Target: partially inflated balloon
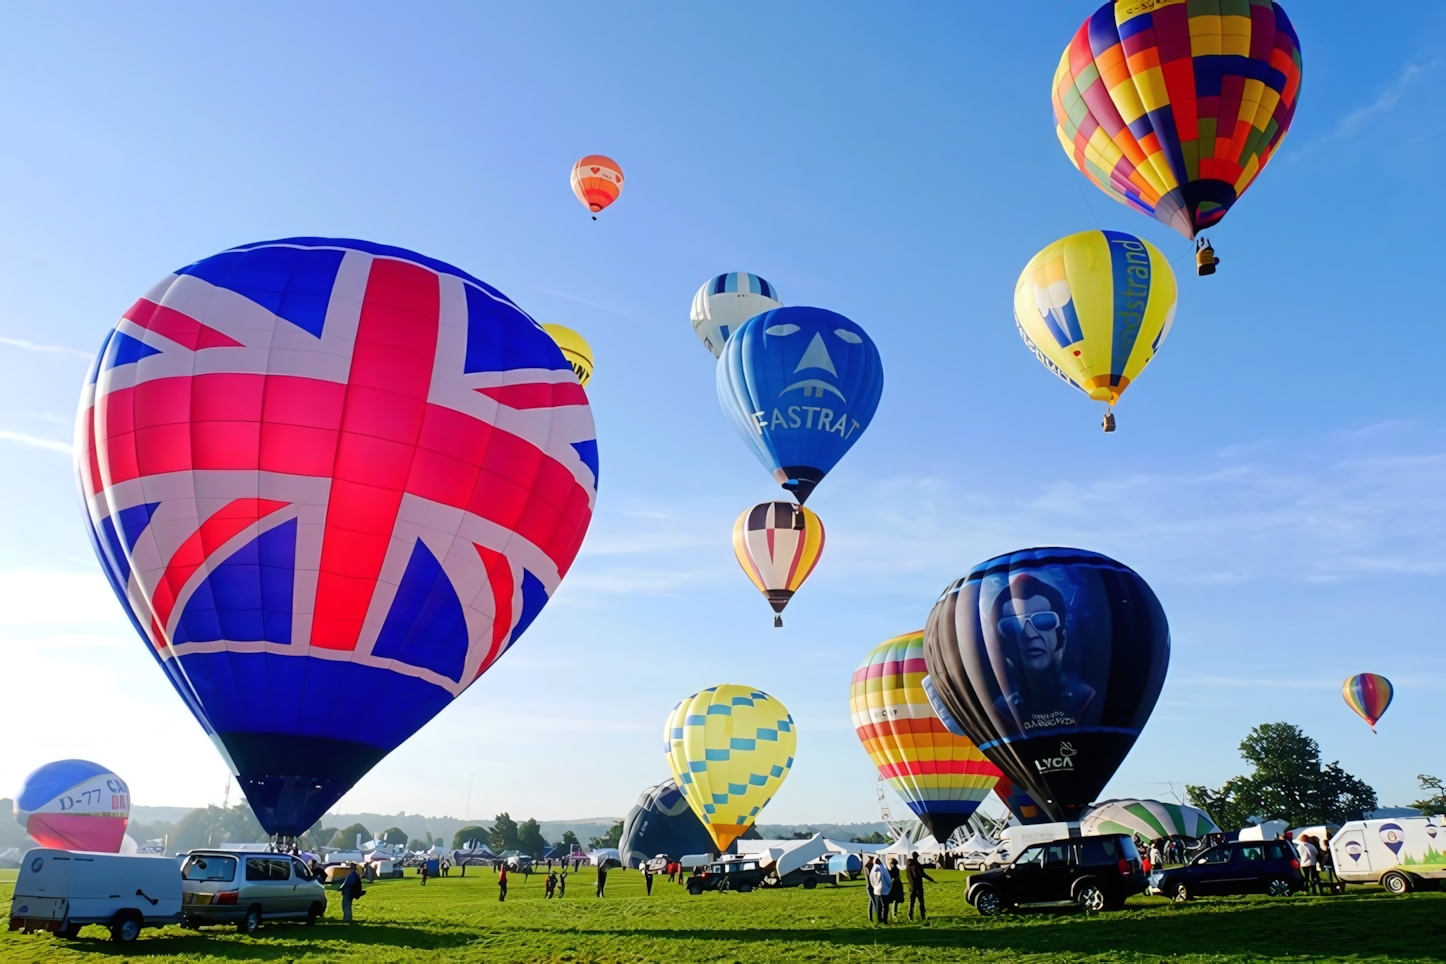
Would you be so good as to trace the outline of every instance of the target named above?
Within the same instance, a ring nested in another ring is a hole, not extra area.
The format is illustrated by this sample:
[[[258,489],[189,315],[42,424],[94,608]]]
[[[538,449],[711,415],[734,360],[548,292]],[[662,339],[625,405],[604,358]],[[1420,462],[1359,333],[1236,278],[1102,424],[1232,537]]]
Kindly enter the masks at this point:
[[[1220,220],[1275,154],[1293,120],[1301,81],[1302,63],[1298,36],[1280,5],[1267,0],[1120,0],[1106,3],[1082,24],[1057,66],[1052,89],[1058,136],[1073,165],[1107,195],[1172,227],[1188,239]]]
[[[1018,278],[1014,299],[1015,323],[1025,343],[1045,367],[1093,399],[1112,406],[1158,351],[1173,325],[1177,302],[1176,278],[1162,252],[1132,235],[1110,231],[1085,231],[1056,241],[1033,257]]]
[[[730,334],[755,315],[783,306],[777,290],[763,278],[744,272],[732,272],[717,276],[704,283],[696,293],[692,303],[690,318],[695,334],[715,358],[719,357]]]
[[[594,366],[593,352],[589,344],[577,331],[558,324],[544,324],[542,326],[557,344],[577,377],[581,385],[586,386],[592,377]]]
[[[103,569],[149,650],[225,758],[267,832],[301,834],[365,773],[473,683],[533,622],[573,562],[589,525],[596,492],[597,448],[588,400],[554,340],[502,293],[452,266],[405,250],[356,240],[297,238],[234,248],[169,274],[131,307],[108,335],[84,387],[76,431],[76,464],[90,534]]]
[[[635,869],[660,854],[675,862],[685,856],[708,853],[714,844],[711,835],[695,813],[673,779],[644,790],[623,821],[622,833],[618,847],[624,867]]]
[[[1147,840],[1172,837],[1202,838],[1209,834],[1219,833],[1220,829],[1205,811],[1190,806],[1153,800],[1125,799],[1105,801],[1091,808],[1081,819],[1081,833],[1086,836],[1120,833],[1138,835]]]
[[[93,762],[71,759],[45,764],[27,776],[14,802],[16,820],[40,846],[59,849],[115,853],[120,852],[125,836],[130,808],[129,791],[125,782],[113,772]]]
[[[771,475],[802,504],[825,474],[833,468],[867,428],[877,408],[883,388],[883,369],[877,348],[860,326],[840,314],[820,308],[785,306],[751,318],[729,337],[717,367],[717,389],[722,409]]]
[[[781,614],[792,596],[809,576],[821,558],[825,537],[823,526],[815,513],[805,507],[786,502],[770,502],[757,505],[738,516],[733,531],[733,543],[737,559],[749,578],[768,600],[775,613],[775,627],[781,626]]]
[[[925,656],[931,681],[952,715],[990,760],[1054,820],[1074,820],[1096,798],[1134,744],[1153,709],[1164,682],[1170,651],[1168,624],[1162,607],[1145,581],[1127,567],[1098,553],[1068,548],[1036,548],[989,559],[947,588],[931,612],[925,632]]]
[[[578,199],[595,214],[610,206],[620,195],[624,180],[620,165],[604,155],[588,155],[576,162],[571,174],[571,186]]]
[[[735,684],[723,684],[698,692],[680,702],[670,714],[664,728],[664,749],[677,786],[682,790],[693,811],[706,826],[720,853],[746,831],[782,784],[792,766],[796,740],[792,717],[781,703],[762,691]]]
[[[972,815],[998,779],[999,770],[987,761],[970,739],[950,733],[933,710],[921,684],[926,672],[922,630],[890,639],[873,648],[853,674],[850,690],[850,709],[855,731],[869,756],[882,775],[919,818],[936,841],[942,843]]]
[[[1393,698],[1393,686],[1387,678],[1376,674],[1364,673],[1350,677],[1343,684],[1343,697],[1352,710],[1369,724],[1374,733],[1375,726],[1389,706]]]

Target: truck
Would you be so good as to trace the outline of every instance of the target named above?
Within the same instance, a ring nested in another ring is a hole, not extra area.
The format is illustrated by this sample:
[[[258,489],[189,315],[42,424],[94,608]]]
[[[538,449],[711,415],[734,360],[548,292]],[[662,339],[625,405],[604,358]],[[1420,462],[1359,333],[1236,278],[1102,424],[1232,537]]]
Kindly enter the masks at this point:
[[[11,902],[8,930],[29,933],[43,929],[73,940],[83,925],[96,924],[108,927],[114,942],[133,942],[143,927],[159,927],[182,923],[182,890],[180,866],[175,858],[72,851],[48,848],[33,848],[24,855]]]
[[[1446,816],[1437,815],[1353,821],[1345,823],[1330,842],[1331,854],[1337,876],[1345,883],[1378,883],[1391,894],[1401,895],[1417,889],[1439,889],[1446,878]]]

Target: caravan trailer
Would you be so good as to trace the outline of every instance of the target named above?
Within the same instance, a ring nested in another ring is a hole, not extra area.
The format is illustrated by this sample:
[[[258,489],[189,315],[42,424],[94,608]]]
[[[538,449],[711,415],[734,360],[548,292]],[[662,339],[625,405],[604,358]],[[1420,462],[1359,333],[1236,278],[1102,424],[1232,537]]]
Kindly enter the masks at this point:
[[[1446,817],[1437,815],[1351,821],[1343,825],[1330,844],[1336,874],[1343,881],[1349,883],[1378,883],[1389,892],[1400,895],[1415,889],[1439,888],[1446,877]]]

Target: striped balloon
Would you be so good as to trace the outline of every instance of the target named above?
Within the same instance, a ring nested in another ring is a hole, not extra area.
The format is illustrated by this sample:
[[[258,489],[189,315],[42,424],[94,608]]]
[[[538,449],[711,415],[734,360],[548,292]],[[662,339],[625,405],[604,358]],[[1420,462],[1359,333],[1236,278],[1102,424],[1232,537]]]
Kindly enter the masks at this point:
[[[778,501],[759,504],[742,513],[735,522],[733,540],[736,557],[751,581],[765,596],[776,613],[774,627],[782,627],[781,614],[794,593],[809,576],[821,557],[825,537],[821,519],[811,510],[789,502]]]
[[[850,709],[855,730],[871,760],[938,842],[942,843],[971,816],[1001,775],[969,739],[949,732],[934,711],[921,684],[926,673],[923,630],[892,638],[874,647],[853,674],[850,690]]]
[[[595,214],[601,211],[616,201],[622,190],[624,178],[620,166],[610,158],[602,155],[588,155],[577,161],[571,173],[571,186],[577,198]]]
[[[1375,733],[1375,724],[1382,717],[1392,701],[1394,689],[1390,681],[1386,678],[1377,674],[1365,673],[1352,676],[1345,681],[1342,688],[1343,698],[1353,711],[1368,723]]]

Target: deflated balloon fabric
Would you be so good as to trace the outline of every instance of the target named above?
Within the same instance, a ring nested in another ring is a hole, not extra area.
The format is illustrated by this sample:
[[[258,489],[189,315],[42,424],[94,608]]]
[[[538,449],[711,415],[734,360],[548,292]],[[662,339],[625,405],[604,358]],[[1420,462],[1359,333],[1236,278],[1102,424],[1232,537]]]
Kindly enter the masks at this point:
[[[296,238],[237,247],[170,273],[129,308],[107,336],[83,389],[77,428],[76,467],[90,535],[105,574],[143,641],[232,769],[267,832],[300,835],[375,764],[471,685],[531,625],[573,562],[592,516],[599,463],[588,398],[554,340],[502,293],[452,266],[402,249],[357,240]]]
[[[1070,548],[1036,548],[999,556],[975,567],[968,575],[947,587],[931,612],[925,632],[925,657],[932,684],[954,718],[1010,781],[1029,795],[1052,820],[1075,820],[1098,795],[1132,747],[1155,706],[1167,672],[1170,644],[1166,616],[1152,590],[1133,570],[1099,553]]]
[[[1198,0],[1121,0],[1105,3],[1081,25],[1059,62],[1051,89],[1059,139],[1074,166],[1110,197],[1168,225],[1188,239],[1220,221],[1278,150],[1296,112],[1302,74],[1300,42],[1282,6],[1269,0],[1202,2]]]
[[[777,482],[802,503],[870,425],[883,389],[883,367],[876,347],[861,327],[839,313],[812,307],[782,307],[751,318],[728,339],[717,366],[717,388],[721,406],[741,436]]]

